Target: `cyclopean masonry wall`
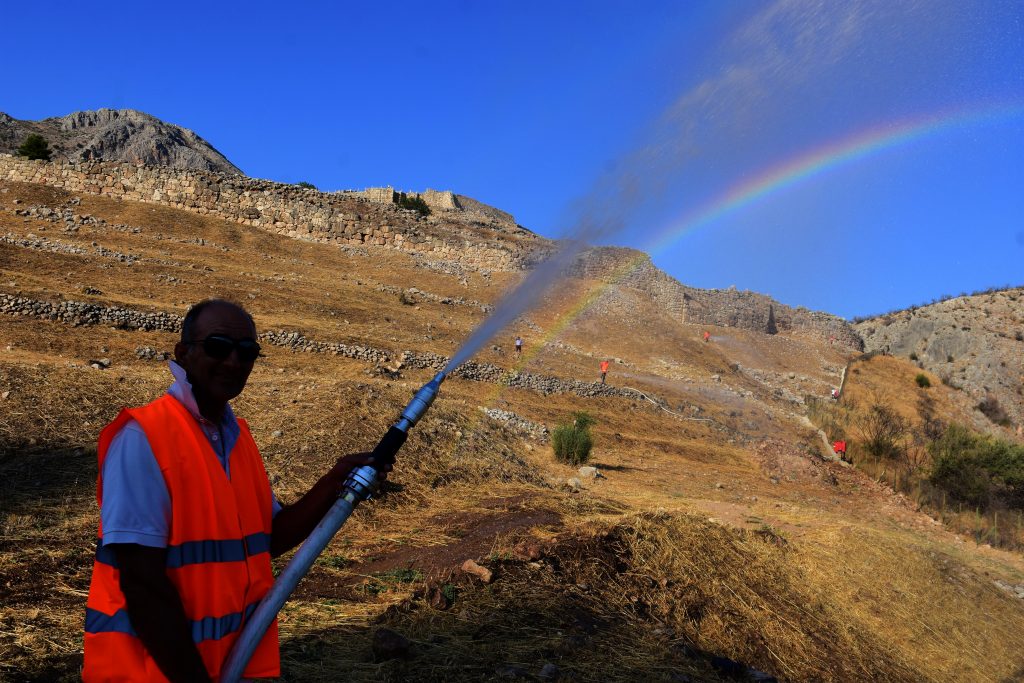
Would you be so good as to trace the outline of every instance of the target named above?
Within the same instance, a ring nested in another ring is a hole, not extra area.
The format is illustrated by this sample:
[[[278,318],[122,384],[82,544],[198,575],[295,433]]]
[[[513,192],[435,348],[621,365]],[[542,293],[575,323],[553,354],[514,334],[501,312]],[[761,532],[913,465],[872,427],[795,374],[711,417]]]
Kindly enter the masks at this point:
[[[177,208],[228,220],[299,239],[394,249],[425,259],[425,263],[479,271],[521,272],[531,268],[555,250],[558,244],[517,226],[510,215],[450,193],[434,193],[429,197],[440,204],[466,205],[469,210],[444,210],[425,218],[392,203],[393,189],[383,188],[371,199],[353,192],[330,193],[236,175],[109,162],[36,161],[0,154],[0,180],[44,184],[78,193],[87,193]],[[862,342],[847,321],[832,315],[784,306],[761,294],[731,290],[703,290],[685,286],[655,267],[646,254],[626,248],[604,247],[585,250],[568,275],[607,282],[641,291],[680,322],[737,327],[766,332],[769,306],[773,307],[778,330],[807,333],[851,348],[862,349]]]
[[[464,268],[511,272],[525,270],[533,261],[530,254],[550,242],[524,230],[511,235],[504,227],[481,236],[480,217],[474,214],[472,226],[459,220],[460,216],[447,213],[442,220],[429,220],[384,200],[372,201],[355,193],[325,193],[292,185],[206,171],[144,166],[118,162],[35,161],[0,154],[0,180],[44,184],[79,193],[86,193],[166,206],[214,216],[296,238],[327,242],[374,245],[444,259],[457,260]]]

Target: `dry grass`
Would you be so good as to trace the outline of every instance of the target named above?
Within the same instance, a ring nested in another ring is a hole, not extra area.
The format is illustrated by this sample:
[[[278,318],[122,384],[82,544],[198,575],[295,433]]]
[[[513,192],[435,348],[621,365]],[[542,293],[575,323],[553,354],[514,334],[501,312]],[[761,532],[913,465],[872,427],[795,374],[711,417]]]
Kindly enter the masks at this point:
[[[513,368],[510,338],[525,336],[525,368],[565,378],[595,378],[598,357],[617,356],[608,381],[642,388],[688,421],[641,401],[540,394],[452,378],[404,448],[385,497],[359,509],[282,613],[286,680],[482,680],[514,665],[535,676],[546,661],[582,680],[721,680],[707,656],[730,656],[789,680],[1009,680],[1024,667],[1017,644],[1024,608],[992,586],[994,578],[1024,584],[1022,557],[963,543],[862,474],[813,460],[795,406],[760,376],[785,385],[793,394],[826,394],[844,360],[834,349],[803,339],[716,328],[714,344],[700,342],[701,328],[676,322],[629,290],[614,291],[557,337],[551,332],[597,282],[572,281],[481,352],[481,360]],[[250,306],[261,329],[292,328],[313,339],[450,354],[484,316],[480,308],[427,302],[403,306],[397,293],[411,285],[439,295],[491,302],[518,280],[518,275],[469,273],[467,281],[420,267],[408,256],[380,250],[350,250],[280,238],[252,228],[162,207],[84,196],[77,211],[142,229],[136,233],[98,226],[63,235],[58,224],[13,216],[13,203],[58,205],[71,197],[52,188],[0,183],[0,233],[34,234],[92,249],[91,242],[140,257],[133,267],[96,255],[61,255],[0,244],[0,291],[51,301],[60,298],[182,313],[188,303],[210,295],[231,295]],[[99,430],[124,405],[140,404],[162,393],[170,377],[163,365],[135,358],[139,345],[170,351],[174,336],[6,317],[0,325],[0,418],[0,680],[73,680],[80,662],[81,619],[96,527],[94,443]],[[343,453],[369,450],[428,372],[385,377],[358,361],[271,348],[235,408],[249,419],[280,498],[291,501]],[[562,485],[576,470],[554,462],[549,445],[525,439],[482,414],[480,405],[502,408],[550,428],[581,408],[596,417],[594,461],[605,476],[572,495]],[[895,405],[914,413],[916,367],[852,376],[846,392],[895,391]],[[374,662],[369,645],[382,625],[413,640],[412,659]],[[497,570],[493,585],[475,584],[457,568],[470,557]],[[937,413],[951,419],[963,409],[956,394],[933,382]],[[432,605],[431,597],[445,586],[456,598],[445,610]],[[92,370],[86,361],[110,357],[111,370]]]

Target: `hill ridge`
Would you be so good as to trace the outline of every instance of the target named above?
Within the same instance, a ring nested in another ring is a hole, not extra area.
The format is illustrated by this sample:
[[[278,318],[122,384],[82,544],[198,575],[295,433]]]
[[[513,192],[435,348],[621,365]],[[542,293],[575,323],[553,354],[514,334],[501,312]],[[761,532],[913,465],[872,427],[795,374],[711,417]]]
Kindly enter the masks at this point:
[[[46,118],[38,121],[18,120],[0,111],[0,153],[14,153],[24,139],[33,134],[41,135],[49,142],[54,158],[72,161],[104,160],[167,166],[176,168],[209,170],[232,174],[242,174],[240,170],[208,142],[192,130],[166,122],[147,113],[132,109],[102,109],[77,111],[63,116]]]
[[[63,189],[174,207],[205,215],[213,215],[294,238],[357,247],[385,247],[416,255],[445,273],[469,270],[482,273],[527,271],[557,249],[557,243],[523,229],[509,230],[507,222],[475,213],[448,212],[427,217],[401,207],[349,193],[325,193],[298,186],[202,170],[178,169],[101,161],[71,162],[64,160],[40,162],[0,154],[0,179],[47,185]],[[684,285],[655,267],[648,254],[624,247],[594,247],[583,252],[569,274],[643,292],[660,308],[682,322],[766,332],[770,311],[774,316],[779,330],[801,333],[848,348],[861,349],[861,341],[847,321],[831,314],[786,306],[762,294],[732,290],[702,290]]]

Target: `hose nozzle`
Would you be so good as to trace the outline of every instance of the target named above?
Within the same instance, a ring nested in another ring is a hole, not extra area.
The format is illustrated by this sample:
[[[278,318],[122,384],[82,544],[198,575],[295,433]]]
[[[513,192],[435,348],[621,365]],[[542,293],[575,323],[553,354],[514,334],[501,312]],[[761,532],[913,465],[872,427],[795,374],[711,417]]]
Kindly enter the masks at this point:
[[[415,425],[430,406],[436,397],[441,384],[446,376],[442,371],[436,375],[432,380],[419,389],[404,409],[399,420],[394,427],[406,432]]]

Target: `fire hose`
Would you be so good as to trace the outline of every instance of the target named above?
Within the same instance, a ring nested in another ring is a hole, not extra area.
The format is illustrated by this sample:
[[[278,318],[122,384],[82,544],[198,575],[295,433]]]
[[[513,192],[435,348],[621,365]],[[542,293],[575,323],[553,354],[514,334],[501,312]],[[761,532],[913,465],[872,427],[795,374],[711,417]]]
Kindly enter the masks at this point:
[[[220,680],[224,683],[237,683],[257,646],[286,600],[336,533],[347,520],[359,503],[369,498],[376,490],[378,483],[378,472],[373,466],[365,465],[354,469],[349,475],[336,501],[298,550],[248,619],[222,667]],[[399,419],[386,433],[371,454],[377,463],[392,462],[408,436],[408,430],[416,424],[433,402],[446,375],[442,371],[418,390],[403,411]]]

